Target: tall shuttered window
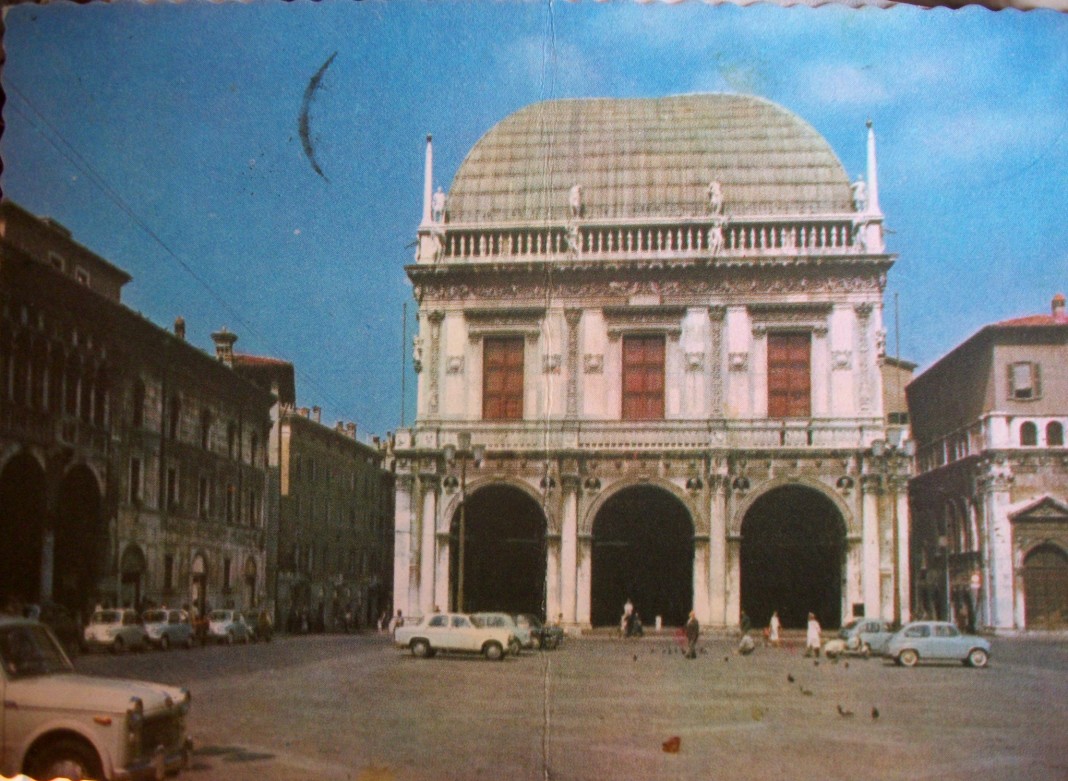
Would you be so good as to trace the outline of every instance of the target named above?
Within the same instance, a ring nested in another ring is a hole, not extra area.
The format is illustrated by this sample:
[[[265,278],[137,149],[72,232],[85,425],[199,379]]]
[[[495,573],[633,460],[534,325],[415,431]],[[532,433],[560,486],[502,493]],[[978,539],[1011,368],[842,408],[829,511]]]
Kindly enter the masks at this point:
[[[811,337],[809,333],[768,333],[768,417],[775,418],[809,417],[811,413]]]
[[[483,342],[483,420],[521,420],[523,416],[524,362],[524,337],[486,337]]]
[[[642,335],[638,336],[624,336],[622,344],[622,420],[662,420],[664,416],[665,358],[665,346],[664,337],[660,335]]]

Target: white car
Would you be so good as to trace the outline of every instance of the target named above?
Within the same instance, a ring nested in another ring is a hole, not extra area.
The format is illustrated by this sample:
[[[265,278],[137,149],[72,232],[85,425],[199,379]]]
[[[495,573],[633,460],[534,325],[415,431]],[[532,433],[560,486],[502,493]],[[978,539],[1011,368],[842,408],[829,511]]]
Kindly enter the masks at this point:
[[[189,616],[184,610],[170,609],[153,609],[145,611],[142,615],[143,624],[147,634],[149,642],[164,651],[173,646],[181,646],[188,649],[194,646],[194,632]]]
[[[491,660],[501,660],[519,643],[516,637],[509,629],[477,625],[469,615],[457,613],[433,613],[415,622],[405,624],[394,631],[394,642],[396,646],[410,649],[413,655],[422,658],[433,657],[438,651],[481,654]]]
[[[0,694],[6,716],[0,719],[0,776],[9,777],[24,775],[37,779],[98,779],[102,781],[135,778],[159,778],[187,767],[193,748],[185,730],[191,699],[187,690],[160,684],[78,675],[48,626],[26,619],[0,617]]]
[[[245,620],[243,615],[240,611],[229,609],[213,610],[208,617],[208,640],[223,643],[230,645],[237,641],[248,645],[251,638],[251,629]]]
[[[102,609],[94,612],[84,631],[84,642],[87,649],[102,648],[108,649],[115,653],[121,653],[128,649],[142,650],[148,646],[148,636],[138,615],[133,609]]]
[[[533,639],[530,629],[526,627],[520,627],[513,616],[507,613],[489,612],[479,612],[471,614],[472,621],[478,626],[483,626],[507,629],[516,637],[516,643],[511,650],[513,654],[518,656],[522,648],[533,648]]]

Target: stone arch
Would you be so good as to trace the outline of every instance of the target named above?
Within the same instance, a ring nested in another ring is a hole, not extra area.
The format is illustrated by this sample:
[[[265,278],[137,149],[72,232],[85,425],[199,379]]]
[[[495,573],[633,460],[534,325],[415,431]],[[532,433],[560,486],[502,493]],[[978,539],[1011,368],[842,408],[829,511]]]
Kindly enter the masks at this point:
[[[813,612],[824,627],[839,626],[842,617],[848,524],[839,506],[826,491],[794,480],[763,491],[752,501],[747,503],[740,530],[740,608],[755,625],[765,625],[776,610],[784,627],[804,627],[808,613]]]
[[[480,476],[475,479],[468,479],[466,485],[466,494],[470,496],[479,490],[492,486],[509,486],[520,490],[541,506],[546,516],[547,529],[551,532],[558,529],[557,522],[552,502],[542,500],[547,498],[544,492],[536,488],[528,482],[519,478],[502,475],[500,476]],[[461,491],[457,488],[450,493],[445,494],[446,499],[439,515],[437,533],[448,533],[461,501]]]
[[[44,462],[39,453],[31,449],[15,448],[8,450],[0,467],[0,539],[5,540],[0,549],[0,597],[17,596],[25,602],[38,601],[40,594],[41,573],[47,503],[46,474]]]
[[[468,611],[503,611],[513,613],[545,614],[547,551],[547,509],[538,494],[522,481],[487,478],[467,484],[462,521],[459,491],[454,495],[442,515],[446,520],[449,539],[449,604],[454,609]],[[463,551],[461,562],[461,536]]]
[[[57,511],[54,532],[53,592],[55,600],[76,611],[84,607],[84,602],[92,598],[99,578],[106,568],[107,550],[107,520],[105,516],[105,488],[99,472],[84,462],[68,465],[59,484]]]
[[[682,625],[693,606],[693,581],[696,527],[692,505],[677,487],[665,480],[628,480],[615,485],[594,503],[595,510],[588,535],[590,542],[590,620],[594,626],[617,625],[623,612],[624,603],[629,600],[644,622],[650,623],[659,615],[667,625]]]
[[[604,505],[621,492],[634,487],[644,486],[660,488],[670,493],[684,505],[689,513],[695,535],[708,534],[709,521],[706,513],[702,512],[696,499],[702,495],[700,492],[692,494],[674,482],[660,477],[631,477],[621,479],[612,483],[597,494],[587,505],[578,522],[578,532],[580,536],[588,536],[592,534],[594,521]]]
[[[797,486],[812,489],[834,504],[844,524],[843,533],[850,536],[856,536],[861,534],[859,519],[838,493],[823,482],[805,476],[775,478],[760,484],[748,493],[743,500],[739,502],[728,524],[729,534],[733,536],[740,535],[745,517],[752,505],[768,493],[784,486]]]

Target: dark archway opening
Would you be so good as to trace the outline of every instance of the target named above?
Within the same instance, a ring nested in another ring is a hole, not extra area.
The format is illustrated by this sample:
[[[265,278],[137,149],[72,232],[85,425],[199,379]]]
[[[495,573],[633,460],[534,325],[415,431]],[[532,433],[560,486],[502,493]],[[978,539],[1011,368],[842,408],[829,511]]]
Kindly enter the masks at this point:
[[[594,626],[619,625],[626,600],[630,599],[644,624],[651,626],[659,614],[666,626],[681,626],[686,622],[693,600],[694,527],[689,511],[676,497],[659,488],[644,486],[626,489],[606,501],[594,520],[592,546],[591,622]]]
[[[756,500],[745,516],[742,527],[741,558],[741,607],[756,627],[766,625],[773,611],[777,610],[783,627],[800,628],[806,626],[808,613],[812,611],[825,629],[841,625],[842,577],[845,543],[845,526],[840,513],[831,500],[814,490],[800,486],[786,486],[773,490]]]
[[[44,473],[39,464],[29,455],[21,454],[10,461],[0,474],[0,539],[3,543],[0,547],[0,600],[15,596],[26,603],[38,602],[40,591],[43,533],[46,506]]]
[[[498,485],[467,492],[465,516],[464,575],[462,606],[459,592],[459,554],[460,512],[459,507],[452,518],[450,549],[450,598],[454,608],[470,612],[489,611],[534,613],[544,618],[546,567],[546,518],[541,506],[528,495],[513,487]]]
[[[1028,628],[1060,628],[1068,625],[1068,559],[1062,551],[1053,545],[1044,544],[1030,552],[1024,562],[1025,621]]]
[[[107,538],[105,522],[101,515],[102,500],[97,482],[91,471],[85,468],[76,468],[68,474],[61,485],[58,517],[54,540],[54,568],[53,589],[54,599],[74,611],[89,610],[97,600],[96,594],[98,579],[103,570]]]

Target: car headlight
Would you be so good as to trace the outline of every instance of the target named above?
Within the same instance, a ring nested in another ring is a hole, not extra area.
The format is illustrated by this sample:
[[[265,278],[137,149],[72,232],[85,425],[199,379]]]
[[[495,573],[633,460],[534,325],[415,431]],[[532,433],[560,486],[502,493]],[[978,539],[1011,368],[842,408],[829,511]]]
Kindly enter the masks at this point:
[[[144,708],[142,699],[136,696],[130,698],[126,714],[126,719],[127,741],[131,756],[136,756],[140,748],[142,727],[144,720]]]

